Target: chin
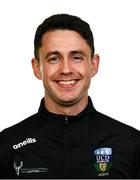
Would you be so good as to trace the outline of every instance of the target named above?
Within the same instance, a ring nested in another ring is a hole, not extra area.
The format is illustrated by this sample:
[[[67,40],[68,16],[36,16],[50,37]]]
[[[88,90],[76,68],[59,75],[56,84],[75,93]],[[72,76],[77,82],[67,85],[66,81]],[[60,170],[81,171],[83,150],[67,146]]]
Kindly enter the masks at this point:
[[[62,98],[64,99],[60,99],[59,102],[61,105],[66,106],[71,106],[75,104],[79,101],[79,98]]]

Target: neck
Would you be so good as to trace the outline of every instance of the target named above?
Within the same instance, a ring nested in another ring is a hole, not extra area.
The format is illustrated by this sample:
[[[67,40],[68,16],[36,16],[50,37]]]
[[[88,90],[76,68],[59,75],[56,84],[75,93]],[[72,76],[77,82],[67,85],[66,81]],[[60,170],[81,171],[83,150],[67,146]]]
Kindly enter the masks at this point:
[[[70,105],[66,105],[56,102],[53,101],[49,98],[45,96],[45,106],[47,110],[51,112],[56,114],[60,114],[70,116],[79,114],[80,112],[84,110],[88,103],[88,96],[83,97],[82,99]]]

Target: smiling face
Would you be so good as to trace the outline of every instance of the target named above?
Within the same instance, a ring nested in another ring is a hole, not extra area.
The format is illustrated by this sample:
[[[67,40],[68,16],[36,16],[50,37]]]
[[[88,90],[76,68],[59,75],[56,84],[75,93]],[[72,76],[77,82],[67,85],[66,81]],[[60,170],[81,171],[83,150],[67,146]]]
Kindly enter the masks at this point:
[[[35,59],[32,60],[33,69],[35,74],[37,78],[42,80],[44,85],[45,91],[45,97],[46,101],[50,107],[56,106],[72,106],[77,103],[78,104],[82,102],[86,104],[88,97],[88,91],[91,79],[96,73],[98,68],[99,58],[98,56],[91,57],[91,49],[87,43],[77,32],[69,30],[56,30],[45,33],[42,38],[42,46],[39,50],[39,62]]]

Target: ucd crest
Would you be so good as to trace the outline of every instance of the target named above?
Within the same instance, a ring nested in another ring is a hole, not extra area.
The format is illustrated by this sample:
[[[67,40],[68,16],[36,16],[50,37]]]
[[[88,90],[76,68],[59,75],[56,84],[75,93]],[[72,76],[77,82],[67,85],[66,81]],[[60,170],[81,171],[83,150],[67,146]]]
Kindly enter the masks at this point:
[[[106,147],[102,148],[101,148],[94,150],[94,165],[96,169],[100,176],[104,176],[109,174],[109,170],[111,169],[112,165],[112,148]]]

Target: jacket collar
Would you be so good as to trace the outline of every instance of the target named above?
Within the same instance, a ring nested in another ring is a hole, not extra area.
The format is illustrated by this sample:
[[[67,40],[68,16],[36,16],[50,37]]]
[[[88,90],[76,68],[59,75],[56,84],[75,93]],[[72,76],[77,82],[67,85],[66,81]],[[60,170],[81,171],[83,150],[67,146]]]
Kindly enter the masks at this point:
[[[56,114],[48,111],[45,106],[44,97],[41,101],[40,106],[38,112],[39,119],[42,120],[43,124],[46,123],[44,124],[48,123],[52,125],[61,125],[66,123],[66,120],[69,124],[78,123],[85,120],[86,118],[87,120],[87,116],[92,112],[95,112],[96,111],[93,105],[92,101],[90,97],[88,97],[88,103],[85,109],[77,115],[73,116],[67,116],[60,114]]]

